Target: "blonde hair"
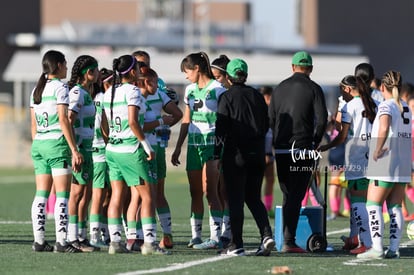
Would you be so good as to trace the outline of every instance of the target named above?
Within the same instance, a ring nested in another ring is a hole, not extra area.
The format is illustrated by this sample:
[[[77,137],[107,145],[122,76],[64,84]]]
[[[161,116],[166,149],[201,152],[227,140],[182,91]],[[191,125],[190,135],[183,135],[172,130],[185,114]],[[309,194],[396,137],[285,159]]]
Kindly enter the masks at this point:
[[[402,78],[400,72],[390,70],[386,72],[383,76],[381,81],[387,90],[388,91],[392,93],[393,98],[397,104],[401,112],[404,110],[400,101],[400,97],[399,92],[401,88],[402,84]]]

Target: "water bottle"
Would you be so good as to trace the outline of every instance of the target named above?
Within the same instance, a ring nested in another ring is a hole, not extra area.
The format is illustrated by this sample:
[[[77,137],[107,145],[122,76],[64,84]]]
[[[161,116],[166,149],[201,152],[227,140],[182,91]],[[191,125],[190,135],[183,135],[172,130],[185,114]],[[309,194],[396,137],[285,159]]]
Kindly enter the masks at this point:
[[[169,141],[171,131],[169,126],[167,125],[162,125],[156,130],[157,134],[158,138],[159,136],[160,147],[164,148],[168,147],[168,139]]]

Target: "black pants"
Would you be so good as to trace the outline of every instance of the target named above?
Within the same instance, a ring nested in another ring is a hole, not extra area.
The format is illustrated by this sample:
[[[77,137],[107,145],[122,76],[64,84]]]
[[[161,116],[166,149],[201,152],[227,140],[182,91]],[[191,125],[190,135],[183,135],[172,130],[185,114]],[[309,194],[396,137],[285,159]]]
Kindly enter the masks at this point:
[[[290,154],[276,154],[276,162],[278,178],[281,190],[283,194],[282,212],[283,214],[283,225],[284,243],[287,245],[291,245],[295,244],[296,232],[301,207],[301,203],[307,190],[309,181],[312,173],[310,169],[314,161],[309,159],[303,160],[298,160],[294,163]]]
[[[243,238],[242,238],[244,218],[244,202],[247,205],[255,220],[260,232],[261,238],[267,237],[272,237],[272,233],[264,204],[261,200],[261,189],[265,166],[265,157],[264,152],[259,154],[246,154],[231,152],[226,152],[226,148],[223,155],[222,166],[229,206],[230,218],[232,237],[232,243],[238,248],[243,248]]]

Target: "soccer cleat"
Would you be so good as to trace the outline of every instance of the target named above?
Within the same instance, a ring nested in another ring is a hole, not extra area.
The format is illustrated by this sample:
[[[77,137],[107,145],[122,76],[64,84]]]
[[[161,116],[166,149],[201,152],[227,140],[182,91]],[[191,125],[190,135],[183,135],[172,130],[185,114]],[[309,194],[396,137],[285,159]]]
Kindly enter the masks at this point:
[[[93,246],[90,243],[87,239],[82,240],[84,241],[79,241],[77,240],[71,243],[71,244],[84,252],[92,252],[99,251],[100,249],[100,248]]]
[[[192,239],[191,239],[187,246],[188,248],[192,248],[193,246],[197,244],[201,244],[202,242],[201,238],[197,237]]]
[[[97,240],[92,239],[90,242],[90,246],[91,245],[100,249],[102,249],[107,250],[109,246],[108,244],[104,243],[101,239],[97,239]]]
[[[173,247],[173,239],[171,234],[164,234],[162,239],[161,240],[159,245],[161,248],[168,249],[172,249]]]
[[[210,249],[218,249],[222,248],[222,244],[221,243],[211,239],[208,239],[203,242],[199,244],[194,244],[193,247],[195,249],[203,250]]]
[[[126,245],[126,249],[130,251],[131,252],[141,252],[141,246],[143,243],[143,241],[138,239],[128,239]]]
[[[159,246],[158,244],[154,242],[152,243],[147,243],[143,242],[145,243],[141,246],[141,254],[144,255],[171,255],[171,252],[164,249],[160,247]]]
[[[119,242],[110,242],[110,244],[108,250],[108,254],[114,254],[129,253],[129,251],[125,246],[125,245]]]
[[[62,245],[58,242],[56,242],[53,251],[57,253],[80,253],[83,251],[79,249],[68,243],[66,245]]]
[[[38,252],[53,252],[53,246],[49,245],[45,240],[43,244],[40,244],[36,242],[33,243],[32,247],[33,251]]]
[[[230,238],[229,238],[222,236],[220,238],[220,242],[222,243],[222,247],[225,248],[226,248],[230,245],[231,241]]]
[[[262,243],[258,249],[255,254],[257,256],[269,256],[272,250],[274,249],[275,245],[275,241],[270,237],[265,237],[262,242]]]
[[[341,236],[341,240],[344,242],[344,246],[341,248],[344,250],[351,250],[357,248],[359,244],[358,236],[356,235],[351,237]]]
[[[356,248],[353,249],[349,251],[351,255],[352,254],[360,254],[365,252],[371,248],[367,247],[363,244],[362,244],[360,245]]]
[[[389,249],[387,250],[386,250],[384,258],[389,259],[398,259],[400,258],[400,254],[398,250],[397,251],[393,251]]]
[[[236,248],[234,244],[230,244],[227,248],[220,251],[219,250],[220,255],[225,256],[245,256],[246,254],[244,248]]]
[[[359,259],[383,259],[384,257],[383,251],[378,251],[372,248],[365,252],[357,255],[356,257]]]

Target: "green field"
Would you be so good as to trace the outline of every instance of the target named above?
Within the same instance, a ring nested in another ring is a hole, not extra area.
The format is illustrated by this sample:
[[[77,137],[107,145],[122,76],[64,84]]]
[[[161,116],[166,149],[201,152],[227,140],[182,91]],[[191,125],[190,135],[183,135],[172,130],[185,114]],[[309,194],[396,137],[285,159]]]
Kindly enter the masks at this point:
[[[174,248],[171,256],[143,256],[139,254],[127,254],[109,255],[105,252],[70,254],[42,253],[36,253],[31,250],[31,245],[33,241],[30,219],[30,210],[35,188],[32,170],[0,170],[0,274],[158,274],[168,272],[168,274],[269,274],[272,266],[289,266],[295,274],[412,274],[414,267],[414,242],[410,242],[404,234],[400,251],[402,257],[397,260],[385,260],[361,261],[341,250],[342,243],[340,236],[347,233],[348,223],[348,218],[339,218],[327,223],[328,241],[329,245],[333,247],[334,252],[310,253],[304,255],[294,254],[284,254],[274,251],[270,257],[227,257],[217,256],[215,251],[196,251],[185,247],[191,236],[189,221],[189,214],[190,198],[185,174],[174,169],[168,175],[166,192],[172,209],[173,221]],[[259,244],[258,231],[248,209],[244,208],[246,216],[244,231],[245,248],[249,251],[255,252]],[[54,226],[53,221],[49,221],[47,228],[47,241],[54,243]],[[205,214],[203,237],[208,237],[208,220]],[[279,188],[275,188],[276,203],[280,204],[281,200]],[[385,240],[385,246],[388,242],[386,233]]]

